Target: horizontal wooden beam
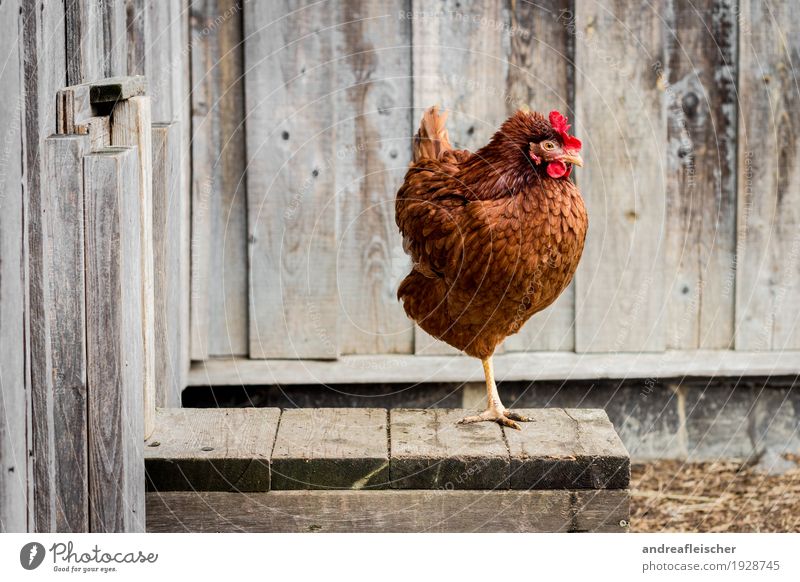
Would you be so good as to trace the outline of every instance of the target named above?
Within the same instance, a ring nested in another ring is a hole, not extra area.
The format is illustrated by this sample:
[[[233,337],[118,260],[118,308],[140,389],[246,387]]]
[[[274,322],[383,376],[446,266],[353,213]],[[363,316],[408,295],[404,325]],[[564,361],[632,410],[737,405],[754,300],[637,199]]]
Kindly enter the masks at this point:
[[[495,356],[496,378],[500,381],[566,380],[613,378],[660,378],[728,376],[776,376],[800,374],[800,351],[749,352],[722,350],[690,350],[655,353],[626,353],[582,354],[559,352],[506,353]],[[308,360],[252,360],[244,358],[214,359],[193,363],[188,380],[189,386],[366,383],[466,382],[483,381],[482,368],[476,360],[457,356],[366,355],[362,356],[343,356],[334,361]]]
[[[629,456],[604,411],[592,409],[527,409],[518,411],[531,419],[517,431],[493,423],[457,424],[469,411],[441,409],[428,410],[363,408],[295,408],[282,411],[275,408],[218,408],[210,409],[159,409],[154,434],[145,444],[145,458],[150,491],[201,491],[260,492],[272,490],[389,489],[497,490],[588,489],[627,489],[630,476]]]
[[[391,490],[387,491],[275,491],[263,493],[187,492],[147,493],[147,532],[521,532],[626,532],[629,516],[629,496],[627,490],[572,491],[568,490],[516,491]]]

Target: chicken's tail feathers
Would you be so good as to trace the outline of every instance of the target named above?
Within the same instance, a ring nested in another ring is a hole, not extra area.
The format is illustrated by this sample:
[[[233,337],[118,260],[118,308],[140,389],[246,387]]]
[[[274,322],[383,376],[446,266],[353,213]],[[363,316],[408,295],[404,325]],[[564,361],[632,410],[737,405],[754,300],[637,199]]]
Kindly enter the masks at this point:
[[[452,149],[449,139],[448,133],[445,125],[448,115],[448,111],[439,112],[438,106],[432,106],[425,111],[422,118],[418,132],[415,135],[413,141],[413,161],[416,162],[422,159],[439,159],[441,153]]]

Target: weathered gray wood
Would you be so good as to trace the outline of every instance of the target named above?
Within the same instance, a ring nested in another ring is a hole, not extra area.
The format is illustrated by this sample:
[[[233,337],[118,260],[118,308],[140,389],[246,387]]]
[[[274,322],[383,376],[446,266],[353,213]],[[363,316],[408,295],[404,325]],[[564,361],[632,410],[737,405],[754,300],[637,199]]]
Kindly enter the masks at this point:
[[[103,35],[102,40],[103,72],[101,76],[107,78],[128,75],[128,29],[126,0],[102,0],[99,4]]]
[[[51,136],[44,143],[45,180],[42,184],[42,237],[44,273],[46,287],[44,297],[45,321],[36,326],[35,333],[44,333],[48,345],[50,372],[47,401],[52,431],[52,470],[56,517],[55,527],[62,531],[88,531],[87,446],[87,376],[84,259],[84,214],[82,157],[89,148],[89,138],[85,136]]]
[[[628,487],[630,478],[630,458],[604,410],[594,409],[554,409],[521,409],[516,411],[533,419],[533,422],[521,423],[521,431],[503,429],[509,448],[511,462],[510,489],[623,489]]]
[[[601,379],[606,378],[653,378],[719,376],[766,376],[795,375],[800,373],[800,351],[738,352],[723,350],[689,350],[652,353],[575,354],[566,352],[550,353],[506,353],[494,357],[496,377],[509,381]],[[480,366],[464,365],[464,361],[447,356],[420,357],[397,355],[377,355],[373,356],[344,356],[335,362],[307,360],[297,361],[278,360],[260,361],[241,359],[211,360],[193,365],[188,378],[188,384],[194,386],[218,385],[313,384],[411,382],[483,382],[483,372]]]
[[[500,426],[494,423],[481,423],[473,425],[457,425],[457,421],[467,415],[467,411],[440,409],[416,410],[392,409],[390,413],[390,465],[391,487],[402,489],[483,489],[508,488],[509,466],[509,454]]]
[[[407,10],[408,4],[405,0],[383,1],[372,0],[365,2],[345,2],[338,5],[337,52],[343,58],[337,62],[337,85],[343,89],[336,94],[336,186],[339,220],[342,225],[336,260],[341,309],[339,337],[340,349],[343,354],[413,353],[414,325],[395,298],[397,287],[410,268],[410,261],[403,251],[394,218],[394,196],[410,161],[410,136],[413,132],[412,110],[407,106],[411,101],[412,63],[408,57],[411,34],[411,20],[396,17],[398,13]]]
[[[737,350],[784,350],[800,348],[800,228],[800,159],[797,154],[798,140],[797,128],[800,121],[793,56],[800,46],[800,5],[793,3],[774,4],[760,0],[742,0],[740,6],[739,94],[740,116],[738,155],[738,224],[736,288],[736,328],[735,345]]]
[[[736,2],[732,0],[677,0],[668,15],[667,52],[667,77],[664,81],[668,112],[666,251],[665,256],[665,282],[667,286],[666,347],[680,349],[705,348],[729,348],[733,345],[736,224],[736,69],[737,47]]]
[[[518,532],[627,531],[627,511],[627,491],[572,492],[568,491],[407,491],[278,491],[248,494],[209,492],[147,493],[148,532],[425,532]]]
[[[98,79],[105,76],[104,64],[103,27],[101,3],[91,0],[65,0],[65,24],[66,40],[65,44],[67,68],[67,84],[75,85]]]
[[[147,372],[142,324],[144,305],[142,300],[144,268],[141,251],[142,209],[144,202],[140,195],[139,158],[136,148],[115,147],[101,150],[84,156],[86,215],[86,278],[88,374],[90,525],[95,532],[140,531],[144,529],[144,490],[142,393]]]
[[[48,297],[45,254],[47,247],[42,224],[44,205],[42,186],[46,180],[43,156],[44,140],[56,130],[55,94],[66,84],[66,68],[63,44],[65,36],[63,3],[56,2],[44,3],[24,2],[20,18],[23,39],[24,89],[25,99],[20,102],[24,108],[25,194],[25,224],[28,247],[28,293],[26,311],[29,315],[27,326],[31,395],[31,427],[33,458],[37,460],[32,464],[33,486],[31,529],[46,532],[70,529],[56,509],[58,495],[54,457],[54,432],[52,410],[52,374],[47,303]]]
[[[191,273],[191,233],[192,211],[191,156],[191,88],[190,37],[189,0],[181,0],[175,8],[180,25],[179,30],[172,32],[177,35],[176,42],[180,49],[180,70],[175,74],[181,81],[173,86],[178,93],[176,100],[180,105],[177,113],[181,129],[181,194],[183,213],[181,227],[181,276],[185,290],[184,295],[192,296]],[[191,363],[191,300],[183,302],[181,313],[185,340],[182,347],[184,371],[187,377]]]
[[[117,103],[112,111],[111,126],[111,141],[114,146],[136,146],[136,153],[139,163],[138,180],[141,217],[140,224],[141,245],[138,249],[142,265],[140,298],[142,302],[141,332],[144,339],[143,403],[144,413],[144,437],[150,436],[154,426],[155,400],[155,347],[153,247],[153,216],[152,135],[149,97],[145,96],[135,96]],[[136,82],[123,79],[119,84],[121,95],[126,92],[121,88]]]
[[[90,88],[90,99],[92,103],[115,103],[119,101],[128,100],[136,97],[145,95],[147,91],[147,79],[143,76],[123,76],[104,79],[98,82],[91,83]],[[120,115],[119,111],[114,111],[115,115]]]
[[[108,117],[108,106],[119,100],[127,99],[144,94],[146,90],[146,82],[144,77],[126,77],[103,79],[71,86],[59,90],[57,95],[56,108],[57,115],[56,122],[56,133],[63,134],[89,134],[91,122],[99,117]]]
[[[538,0],[534,2],[521,2],[506,0],[504,8],[508,15],[507,25],[510,35],[507,78],[503,94],[507,116],[524,106],[546,114],[555,109],[573,118],[573,73],[572,68],[574,37],[563,24],[563,18],[572,8],[572,0]],[[528,321],[518,333],[506,339],[504,343],[505,349],[511,351],[554,350],[574,350],[574,327],[575,307],[574,284],[570,284],[552,306]]]
[[[192,32],[195,49],[190,53],[194,84],[191,99],[193,122],[192,151],[193,200],[199,211],[193,212],[192,247],[192,358],[201,360],[209,356],[248,354],[248,301],[247,208],[245,190],[245,165],[244,82],[241,7],[235,0],[206,0],[193,3]]]
[[[247,3],[244,10],[248,173],[247,182],[250,278],[249,283],[249,353],[252,358],[335,358],[339,352],[337,343],[339,306],[336,283],[335,143],[333,97],[335,70],[333,42],[333,12],[305,2],[291,1]]]
[[[125,0],[127,29],[127,67],[129,75],[144,75],[147,70],[147,59],[146,42],[151,36],[148,14],[152,3],[147,0]]]
[[[92,150],[104,148],[111,145],[111,131],[110,118],[105,116],[90,117],[86,123],[87,131],[90,141],[90,146]]]
[[[28,479],[27,462],[28,456],[27,413],[30,395],[26,389],[24,316],[25,310],[24,270],[23,191],[22,79],[23,75],[20,58],[19,1],[12,0],[0,3],[0,52],[6,65],[0,68],[0,114],[4,127],[0,148],[3,153],[0,163],[0,281],[0,532],[25,532],[28,528]]]
[[[576,347],[577,351],[659,351],[665,348],[666,336],[663,321],[664,303],[663,250],[665,195],[663,146],[666,142],[666,123],[661,63],[663,22],[656,10],[631,9],[611,0],[575,3],[575,20],[564,22],[575,33],[576,76],[574,133],[584,139],[585,165],[577,175],[590,219],[585,249],[576,277]]]
[[[270,458],[275,440],[280,410],[259,408],[225,409],[162,409],[157,412],[155,431],[145,444],[145,455],[148,489],[152,491],[268,491],[270,487]]]
[[[180,22],[172,22],[172,6],[176,2],[154,2],[147,5],[146,16],[147,22],[146,26],[145,45],[146,64],[145,69],[148,80],[148,94],[151,98],[152,120],[159,122],[168,122],[173,120],[172,85],[173,81],[177,81],[177,69],[173,68],[172,60],[174,55],[171,45],[173,38],[170,30],[172,26],[179,26]]]
[[[601,490],[591,491],[583,490],[575,491],[572,495],[571,502],[573,517],[569,530],[574,532],[615,533],[629,532],[630,524],[630,491],[617,489],[619,490]]]
[[[467,3],[451,0],[440,3],[433,11],[425,0],[412,0],[411,10],[414,17],[412,25],[413,95],[413,126],[418,124],[424,110],[437,103],[450,110],[447,123],[451,140],[456,146],[474,150],[484,145],[506,118],[505,89],[508,78],[510,38],[507,31],[480,25],[481,19],[497,23],[504,22],[502,0],[483,0]],[[415,326],[415,353],[423,355],[460,354],[457,350],[434,338]]]
[[[189,340],[185,337],[181,314],[183,302],[187,301],[186,292],[181,275],[181,227],[183,212],[180,188],[180,135],[178,123],[163,124],[159,123],[152,125],[153,210],[154,296],[155,324],[154,337],[155,367],[155,406],[160,407],[181,407],[181,393],[185,384],[182,343]]]
[[[282,414],[272,456],[272,489],[321,489],[340,488],[355,489],[388,487],[389,475],[387,410],[383,409],[295,409],[285,410]]]

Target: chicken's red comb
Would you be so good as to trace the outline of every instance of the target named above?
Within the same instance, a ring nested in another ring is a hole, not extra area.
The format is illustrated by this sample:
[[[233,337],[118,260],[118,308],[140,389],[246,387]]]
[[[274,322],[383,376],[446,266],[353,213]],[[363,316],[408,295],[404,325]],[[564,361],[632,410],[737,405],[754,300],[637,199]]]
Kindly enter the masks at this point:
[[[549,117],[550,122],[554,130],[561,136],[565,149],[572,150],[580,150],[582,146],[581,142],[577,137],[569,135],[568,133],[570,126],[567,121],[567,118],[557,111],[555,110],[550,112]]]

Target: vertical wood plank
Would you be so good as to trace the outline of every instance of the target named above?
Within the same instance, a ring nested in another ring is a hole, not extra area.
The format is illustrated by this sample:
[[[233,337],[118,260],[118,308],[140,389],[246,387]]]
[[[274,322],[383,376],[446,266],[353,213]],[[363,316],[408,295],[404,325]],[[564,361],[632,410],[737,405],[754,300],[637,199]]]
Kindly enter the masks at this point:
[[[27,507],[28,503],[28,448],[26,424],[29,394],[26,388],[24,338],[25,295],[23,273],[24,265],[22,135],[22,64],[20,56],[19,1],[13,0],[0,3],[0,53],[6,61],[0,72],[0,119],[4,120],[4,130],[0,139],[0,193],[0,307],[0,532],[26,532],[28,527]]]
[[[58,531],[88,532],[87,433],[87,370],[85,337],[84,224],[82,156],[89,150],[89,136],[51,136],[44,141],[45,181],[42,185],[42,222],[44,274],[46,283],[45,298],[46,319],[44,332],[49,343],[51,392],[48,396],[52,424],[53,454],[49,460],[54,466],[55,508],[55,526]]]
[[[185,341],[182,346],[184,372],[187,378],[191,362],[191,298],[192,294],[191,283],[191,232],[192,210],[191,165],[191,92],[190,35],[189,0],[181,0],[180,6],[175,8],[180,11],[180,28],[177,32],[179,39],[180,71],[175,74],[181,78],[180,86],[176,84],[176,89],[180,94],[179,118],[181,126],[181,195],[183,207],[181,229],[181,277],[184,289],[181,316]]]
[[[577,177],[586,203],[590,221],[584,254],[576,275],[576,347],[577,351],[659,351],[665,348],[663,270],[665,195],[665,163],[666,123],[662,74],[662,22],[656,7],[641,5],[634,7],[612,0],[576,3],[575,21],[564,24],[574,30],[576,62],[576,110],[575,133],[584,140],[586,165]]]
[[[338,355],[337,336],[338,305],[335,264],[336,223],[335,194],[335,143],[333,97],[335,66],[332,42],[333,6],[321,6],[299,1],[245,4],[245,50],[248,172],[247,176],[250,282],[249,352],[252,358],[334,358]]]
[[[45,139],[56,130],[55,94],[66,82],[64,11],[63,2],[40,4],[25,1],[22,5],[21,21],[23,40],[21,52],[24,68],[24,111],[25,235],[27,242],[27,256],[26,275],[28,286],[26,299],[28,351],[28,372],[31,390],[31,447],[33,451],[32,474],[32,504],[30,529],[45,532],[67,529],[64,523],[58,520],[56,509],[57,495],[53,424],[51,359],[47,307],[48,294],[44,253],[46,249],[42,220],[44,201],[42,189],[45,168],[42,154]]]
[[[191,19],[194,48],[191,53],[193,79],[192,104],[193,133],[192,142],[193,194],[197,210],[193,215],[193,248],[192,334],[193,358],[200,359],[210,356],[244,355],[248,353],[247,212],[245,189],[245,153],[242,24],[241,5],[233,0],[205,0],[193,2]]]
[[[105,148],[84,157],[86,211],[87,337],[89,396],[89,443],[90,525],[93,532],[127,532],[144,530],[144,422],[141,402],[146,370],[144,338],[141,333],[141,322],[144,315],[142,298],[144,271],[142,261],[142,209],[144,203],[139,186],[139,157],[136,148]]]
[[[507,31],[504,27],[503,0],[482,0],[466,3],[455,0],[446,0],[433,8],[423,0],[413,0],[411,11],[406,16],[412,20],[413,59],[413,125],[417,126],[424,110],[434,104],[439,104],[450,111],[447,123],[451,140],[456,147],[475,150],[485,145],[506,117],[504,98],[509,66],[507,58],[511,42]],[[431,336],[415,325],[415,353],[424,355],[461,353]]]
[[[727,349],[733,345],[736,220],[736,59],[737,51],[735,2],[731,0],[676,1],[668,14],[667,53],[668,74],[666,93],[668,117],[667,184],[667,218],[665,262],[665,281],[667,292],[667,349]]]
[[[172,90],[171,86],[174,76],[171,65],[172,54],[171,47],[171,2],[156,2],[149,5],[146,16],[147,20],[147,34],[145,38],[146,68],[146,74],[148,81],[148,94],[151,100],[151,114],[154,122],[168,122],[172,120]]]
[[[181,315],[181,306],[186,300],[181,273],[181,252],[180,235],[183,209],[180,188],[180,128],[178,122],[167,124],[161,123],[153,124],[152,135],[153,195],[154,306],[155,310],[155,406],[160,407],[180,407],[182,390],[185,384],[182,357],[183,327]]]
[[[126,0],[100,0],[99,5],[100,18],[102,23],[102,35],[103,77],[128,76],[128,40],[129,36]]]
[[[800,104],[794,70],[800,45],[800,6],[796,3],[774,3],[761,0],[740,0],[739,87],[740,122],[738,156],[738,219],[735,348],[741,350],[788,350],[800,348],[800,157],[798,153],[800,146]]]
[[[147,58],[146,43],[150,36],[148,15],[150,4],[149,0],[125,0],[127,31],[127,63],[128,75],[147,75]]]
[[[91,0],[65,0],[65,16],[67,79],[67,84],[71,86],[100,79],[104,76],[103,53],[103,23],[101,17],[101,8],[99,3]]]
[[[572,12],[573,0],[540,0],[534,3],[507,0],[505,6],[508,16],[506,22],[510,36],[509,62],[505,96],[506,116],[511,115],[524,105],[546,114],[555,108],[573,119],[573,82],[574,39],[563,24]],[[508,338],[504,344],[506,351],[561,350],[574,350],[574,335],[575,299],[573,282],[567,287],[554,304],[528,321],[518,333]]]
[[[142,317],[140,324],[144,343],[144,351],[143,398],[145,439],[154,429],[155,397],[154,305],[153,240],[152,149],[151,116],[149,96],[137,96],[117,103],[112,111],[111,122],[111,143],[116,146],[136,146],[139,166],[139,171],[137,175],[142,216],[140,233],[142,238],[140,249],[142,265],[141,285]]]
[[[410,144],[408,138],[413,132],[410,104],[412,79],[410,55],[411,20],[397,16],[410,8],[410,3],[404,0],[389,2],[344,3],[339,11],[336,50],[342,59],[337,63],[337,82],[340,89],[336,95],[336,187],[338,211],[341,227],[336,260],[341,309],[339,333],[340,351],[347,354],[413,353],[413,327],[396,298],[396,289],[409,267],[394,220],[394,196],[410,161]]]

